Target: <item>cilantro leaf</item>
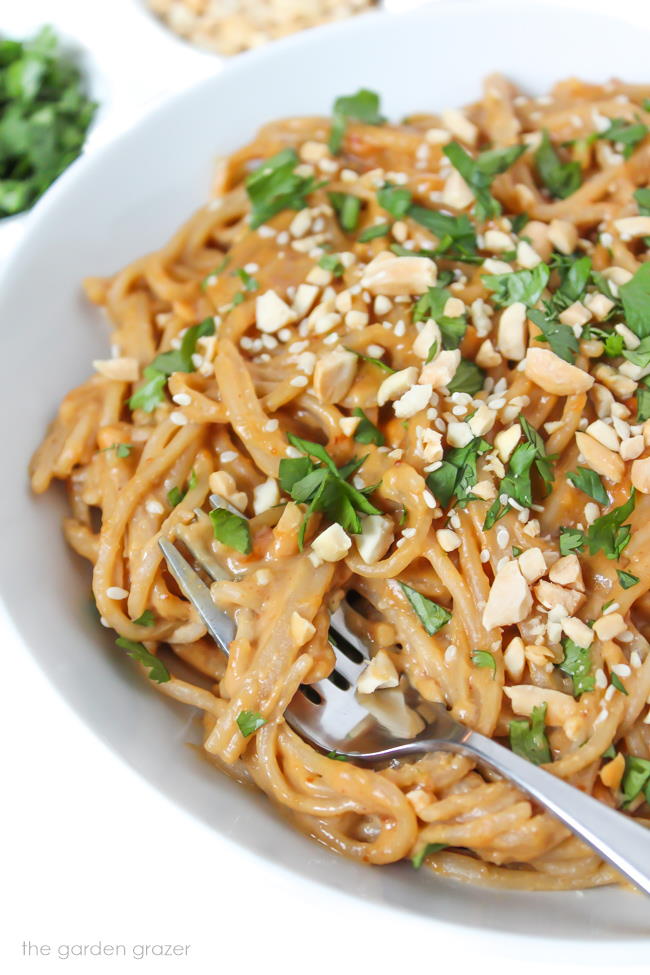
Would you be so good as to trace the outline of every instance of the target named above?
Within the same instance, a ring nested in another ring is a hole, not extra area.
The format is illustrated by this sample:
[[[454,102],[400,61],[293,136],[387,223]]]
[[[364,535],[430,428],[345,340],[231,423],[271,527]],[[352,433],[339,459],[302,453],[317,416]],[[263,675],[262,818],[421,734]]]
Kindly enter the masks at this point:
[[[474,212],[477,219],[483,221],[500,214],[502,209],[500,203],[491,195],[490,188],[495,176],[506,171],[526,150],[526,145],[516,145],[503,149],[486,150],[473,159],[456,140],[444,145],[443,152],[473,191],[476,201]]]
[[[164,400],[164,389],[167,379],[166,375],[151,366],[146,366],[143,371],[143,377],[145,381],[133,394],[128,401],[130,410],[141,409],[145,412],[150,413]]]
[[[481,258],[477,254],[477,244],[474,226],[465,213],[456,217],[413,204],[409,209],[408,214],[413,220],[423,226],[439,239],[439,243],[433,255],[443,254],[459,261],[480,262]]]
[[[624,694],[625,696],[629,696],[629,692],[625,687],[618,675],[616,673],[612,673],[610,679],[612,687],[613,686],[620,692]]]
[[[541,311],[532,308],[528,313],[529,318],[536,324],[541,331],[541,335],[536,335],[536,342],[548,342],[553,352],[565,361],[574,364],[579,346],[578,341],[571,327],[556,321],[549,321]]]
[[[573,693],[576,698],[583,693],[594,690],[595,684],[595,679],[591,672],[592,668],[591,652],[589,648],[582,648],[569,638],[565,638],[562,642],[564,653],[564,660],[558,665],[561,671],[571,676],[573,680]]]
[[[608,129],[598,134],[598,138],[623,145],[623,155],[625,159],[629,158],[638,144],[645,138],[648,132],[647,128],[642,122],[632,123],[622,118],[613,118]]]
[[[608,505],[610,502],[609,496],[606,491],[598,474],[593,470],[579,466],[576,471],[567,473],[567,479],[577,488],[582,491],[598,503],[602,505]]]
[[[344,266],[339,256],[335,254],[323,254],[318,262],[319,266],[324,269],[332,272],[335,277],[341,277],[344,272]]]
[[[349,761],[348,756],[340,753],[335,750],[329,751],[326,756],[329,760],[341,761],[345,762]]]
[[[354,433],[354,440],[360,443],[365,444],[375,443],[378,446],[383,446],[385,442],[385,438],[383,434],[369,419],[365,413],[361,408],[357,407],[353,410],[353,415],[362,418]]]
[[[357,534],[361,532],[360,514],[382,514],[365,496],[375,490],[375,486],[359,490],[346,480],[364,463],[365,457],[353,460],[339,469],[322,445],[298,437],[290,433],[286,435],[291,445],[305,453],[306,458],[285,458],[280,461],[279,474],[280,483],[295,502],[309,504],[298,535],[298,546],[302,549],[307,524],[312,513],[321,511],[333,522],[338,522],[346,532]],[[314,464],[311,458],[321,461],[321,465]],[[301,461],[300,468],[296,462]]]
[[[455,494],[459,507],[464,507],[468,501],[474,499],[471,493],[471,488],[477,481],[477,460],[479,456],[491,449],[491,445],[481,437],[477,437],[464,447],[448,450],[439,468],[429,473],[426,479],[427,485],[440,505],[445,508]]]
[[[215,331],[215,326],[213,317],[207,317],[203,321],[188,328],[183,335],[180,347],[157,355],[148,367],[165,376],[169,376],[176,372],[192,372],[196,370],[192,361],[192,357],[195,353],[198,340],[203,337],[213,335]]]
[[[494,677],[496,673],[496,661],[493,654],[487,651],[475,651],[472,656],[472,663],[479,668],[489,668],[492,672]]]
[[[167,682],[171,679],[169,672],[160,659],[148,651],[142,643],[120,637],[115,641],[119,647],[125,650],[128,656],[142,664],[149,669],[149,675],[150,679],[160,684]]]
[[[382,125],[387,120],[380,114],[380,98],[376,93],[366,89],[360,89],[356,94],[338,97],[334,102],[332,124],[328,144],[328,148],[333,155],[337,155],[341,149],[347,123],[350,120],[372,125]]]
[[[462,358],[452,379],[448,384],[449,393],[458,392],[463,392],[473,395],[479,392],[483,387],[485,379],[485,373],[475,362]]]
[[[636,392],[637,412],[636,422],[640,423],[650,418],[650,387],[646,378],[640,381]]]
[[[533,708],[530,719],[514,720],[510,721],[509,726],[510,746],[513,752],[537,765],[551,762],[552,758],[550,748],[545,729],[545,723],[547,704]]]
[[[21,42],[5,39],[0,41],[0,219],[16,214],[31,207],[67,167],[80,155],[97,106],[87,98],[85,80],[76,58],[61,50],[57,36],[50,27],[44,27],[34,38]]]
[[[316,182],[313,176],[300,176],[294,171],[300,162],[294,148],[286,148],[264,161],[246,178],[246,190],[251,206],[251,214],[250,227],[255,229],[283,210],[302,210],[307,204],[307,196],[316,189],[325,184]]]
[[[377,192],[377,198],[379,205],[397,219],[403,218],[407,213],[412,201],[412,193],[407,187],[401,186],[395,186],[389,183],[385,183]]]
[[[650,263],[643,263],[628,282],[618,288],[623,307],[627,326],[640,338],[650,337]]]
[[[432,636],[436,633],[451,620],[452,614],[444,608],[421,594],[403,582],[399,582],[400,586],[410,604],[428,635]]]
[[[636,500],[636,489],[632,488],[630,496],[627,502],[621,506],[598,518],[590,525],[587,534],[587,541],[590,553],[593,555],[602,550],[608,559],[618,559],[629,542],[631,535],[631,526],[622,524],[634,511]]]
[[[581,186],[582,180],[581,168],[579,162],[562,162],[549,137],[548,131],[544,129],[541,143],[535,153],[535,162],[538,173],[543,183],[552,196],[564,199],[571,195]]]
[[[617,574],[620,584],[624,590],[626,590],[638,584],[640,580],[637,576],[623,570],[617,569]]]
[[[143,626],[148,627],[155,625],[155,615],[150,609],[146,609],[138,618],[132,621],[134,624]]]
[[[390,232],[390,224],[386,223],[370,225],[360,233],[357,239],[359,243],[365,243],[377,238],[385,236]]]
[[[467,325],[465,316],[451,317],[444,315],[444,309],[448,300],[451,296],[447,289],[438,285],[430,288],[418,300],[413,307],[412,320],[416,322],[432,319],[436,321],[440,329],[443,347],[447,350],[457,349],[461,343],[466,331]]]
[[[356,229],[361,211],[362,202],[360,198],[352,194],[340,192],[329,192],[328,197],[337,217],[339,223],[342,229],[347,232],[352,232]]]
[[[346,351],[350,351],[360,359],[377,367],[388,373],[394,373],[396,370],[392,368],[389,364],[382,361],[381,359],[370,356],[359,351],[345,346]]]
[[[500,307],[506,307],[516,302],[522,302],[528,306],[534,305],[539,299],[549,280],[550,270],[547,264],[541,262],[533,268],[507,273],[481,276],[483,282],[488,289],[494,293],[494,301]]]
[[[266,720],[257,712],[250,710],[243,710],[237,717],[236,722],[243,737],[249,737],[266,723]]]
[[[222,508],[218,508],[211,511],[209,516],[212,523],[214,536],[219,542],[244,554],[249,554],[252,549],[252,545],[248,521],[241,516]]]
[[[593,275],[591,258],[585,254],[577,259],[572,255],[566,255],[555,253],[551,262],[553,269],[558,271],[560,279],[560,287],[553,293],[551,305],[556,312],[563,311],[576,301],[581,299]]]
[[[632,802],[644,789],[646,801],[650,801],[650,760],[634,756],[626,756],[625,761],[625,770],[620,787],[623,798],[626,804]]]
[[[559,543],[560,555],[565,556],[576,551],[581,551],[586,543],[586,539],[584,534],[580,529],[563,527],[560,527]]]
[[[634,193],[634,198],[637,203],[640,215],[650,215],[650,188],[639,188]]]
[[[411,858],[411,861],[415,869],[420,869],[426,857],[447,848],[449,844],[437,843],[427,843],[420,848]]]
[[[181,490],[178,486],[173,486],[167,493],[167,500],[170,507],[175,507],[182,501],[184,497],[186,492]]]

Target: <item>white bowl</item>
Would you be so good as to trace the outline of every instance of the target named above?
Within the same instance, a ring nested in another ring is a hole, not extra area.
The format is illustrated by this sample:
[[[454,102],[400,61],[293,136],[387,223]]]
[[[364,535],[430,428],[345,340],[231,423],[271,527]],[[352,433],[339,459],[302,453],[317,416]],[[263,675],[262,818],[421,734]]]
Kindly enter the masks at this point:
[[[335,96],[365,85],[382,93],[385,111],[394,118],[410,111],[460,104],[478,96],[482,76],[498,68],[531,91],[541,93],[555,80],[572,74],[595,80],[617,74],[629,80],[648,80],[648,35],[639,29],[583,12],[482,2],[478,7],[439,5],[402,16],[370,15],[298,36],[237,59],[222,74],[160,106],[129,132],[75,164],[35,208],[26,238],[6,270],[0,301],[2,329],[3,475],[0,481],[4,557],[0,561],[0,593],[27,647],[67,701],[100,737],[161,791],[226,836],[289,869],[333,887],[444,922],[519,936],[540,936],[538,945],[557,939],[625,944],[627,955],[649,934],[647,900],[619,889],[557,894],[526,894],[488,891],[442,881],[406,865],[373,869],[343,860],[303,838],[278,817],[264,798],[237,787],[202,761],[185,743],[196,735],[192,714],[158,695],[142,681],[89,612],[89,570],[64,545],[58,522],[65,509],[62,490],[36,500],[29,493],[25,468],[63,393],[87,377],[92,359],[107,353],[107,331],[98,314],[81,298],[80,281],[84,275],[110,273],[147,250],[158,247],[207,195],[215,156],[245,143],[263,121],[281,116],[328,111]]]

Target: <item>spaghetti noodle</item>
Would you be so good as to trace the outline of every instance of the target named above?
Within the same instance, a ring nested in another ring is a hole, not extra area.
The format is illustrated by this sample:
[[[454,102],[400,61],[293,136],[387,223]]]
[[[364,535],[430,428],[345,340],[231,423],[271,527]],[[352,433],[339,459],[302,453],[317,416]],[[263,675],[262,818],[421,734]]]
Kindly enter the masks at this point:
[[[54,478],[65,480],[71,508],[63,530],[70,545],[93,564],[93,593],[103,622],[161,692],[204,712],[204,752],[222,771],[255,784],[290,813],[298,827],[333,850],[376,865],[410,857],[449,877],[513,889],[568,889],[612,883],[615,873],[514,786],[476,768],[466,757],[440,753],[375,772],[317,753],[287,726],[282,715],[299,685],[325,677],[334,665],[327,627],[331,609],[342,603],[349,626],[366,641],[372,659],[358,689],[390,728],[412,734],[422,717],[405,705],[404,688],[415,688],[423,702],[444,702],[459,720],[510,747],[601,800],[645,821],[650,799],[650,535],[650,282],[645,257],[650,231],[650,87],[563,81],[547,97],[528,99],[498,75],[486,80],[482,100],[466,109],[386,124],[376,96],[366,90],[337,100],[332,118],[294,118],[264,126],[255,141],[219,164],[214,197],[163,247],[108,279],[88,279],[85,292],[112,321],[114,357],[94,363],[95,375],[67,395],[31,466],[33,489],[42,493]],[[212,585],[215,602],[236,617],[236,633],[227,662],[165,569],[157,540],[190,534],[233,578]],[[251,518],[206,514],[211,489]]]

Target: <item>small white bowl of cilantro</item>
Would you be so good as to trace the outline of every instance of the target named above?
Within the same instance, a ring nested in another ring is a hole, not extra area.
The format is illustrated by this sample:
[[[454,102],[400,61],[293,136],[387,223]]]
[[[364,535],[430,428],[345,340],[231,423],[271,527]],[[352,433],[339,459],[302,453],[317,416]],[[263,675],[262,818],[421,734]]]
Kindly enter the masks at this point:
[[[14,216],[31,208],[55,180],[81,153],[98,105],[89,97],[87,80],[72,54],[63,49],[59,38],[51,27],[45,26],[32,37],[25,40],[0,38],[0,219]]]

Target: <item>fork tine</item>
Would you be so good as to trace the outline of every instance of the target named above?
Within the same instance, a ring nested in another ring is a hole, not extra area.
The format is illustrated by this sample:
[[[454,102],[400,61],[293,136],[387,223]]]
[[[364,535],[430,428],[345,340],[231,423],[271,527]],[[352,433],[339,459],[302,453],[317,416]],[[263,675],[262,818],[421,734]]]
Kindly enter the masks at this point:
[[[183,556],[173,543],[165,539],[159,539],[159,545],[170,571],[183,593],[195,607],[203,620],[216,643],[225,654],[229,655],[229,645],[235,634],[235,629],[233,621],[226,613],[215,606],[208,587]]]

